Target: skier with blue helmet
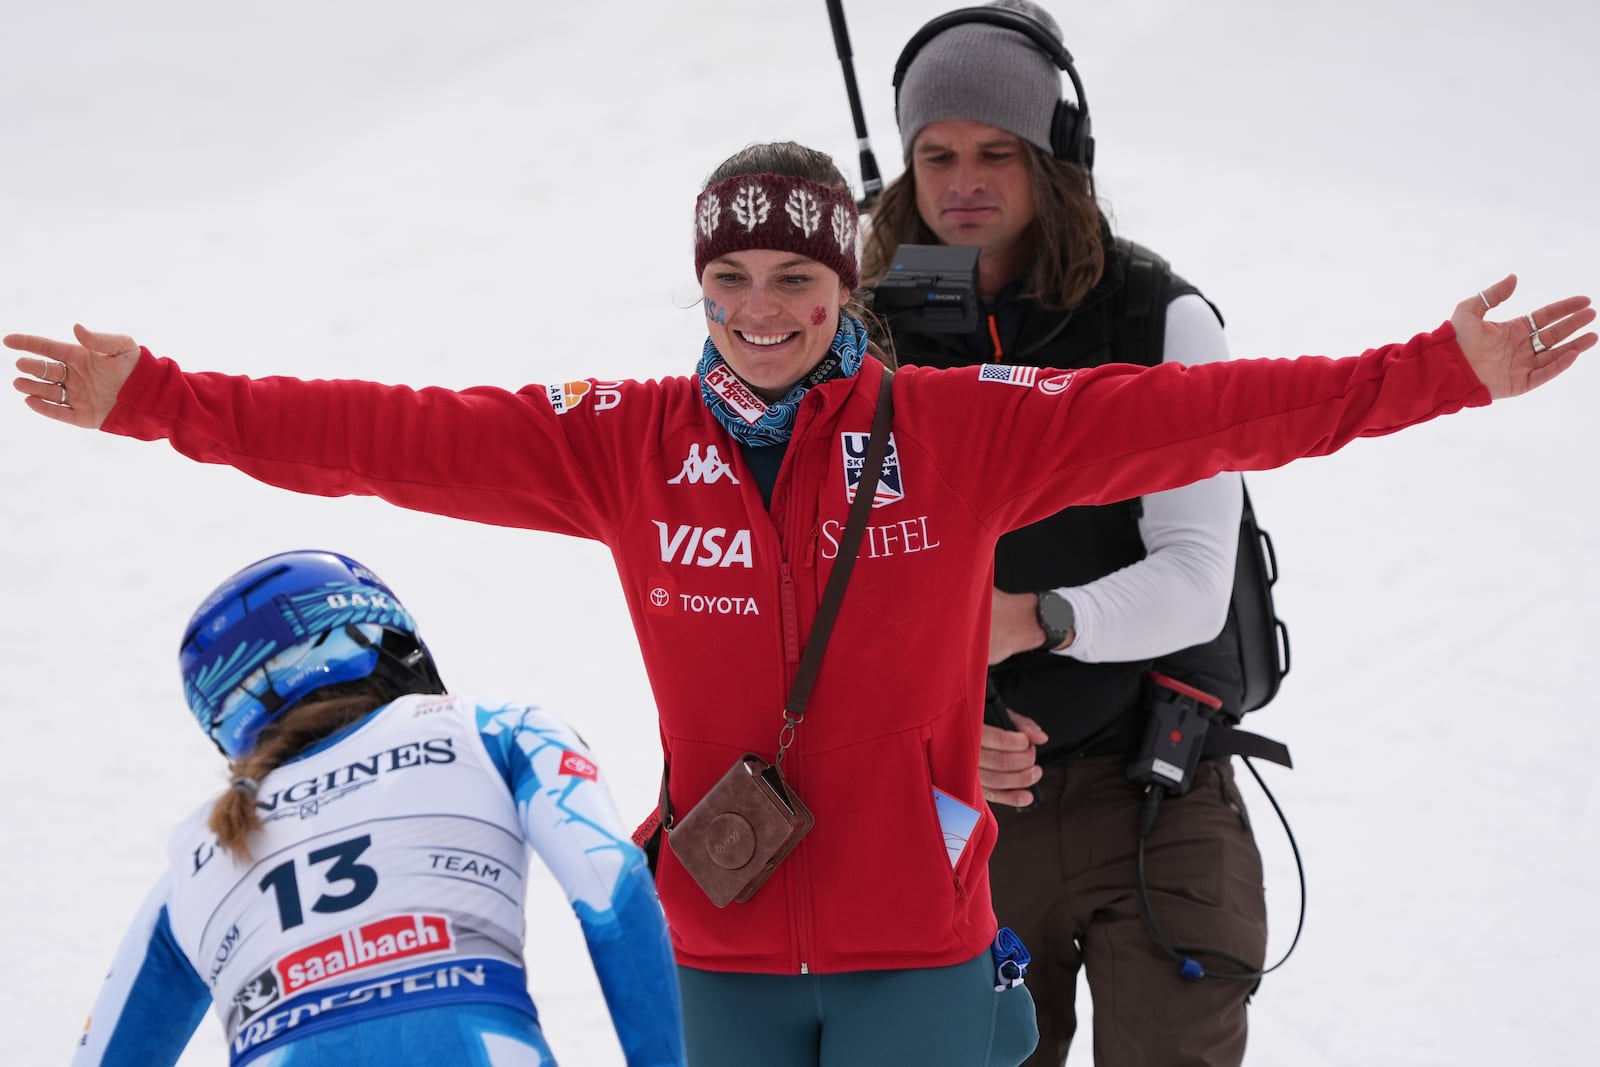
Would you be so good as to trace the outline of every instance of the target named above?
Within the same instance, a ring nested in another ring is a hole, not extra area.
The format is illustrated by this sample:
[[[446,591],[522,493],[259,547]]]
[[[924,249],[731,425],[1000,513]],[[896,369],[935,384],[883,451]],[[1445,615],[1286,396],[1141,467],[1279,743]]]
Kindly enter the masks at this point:
[[[179,660],[189,710],[229,761],[230,786],[179,824],[169,840],[169,867],[127,933],[81,1038],[74,1065],[176,1064],[209,1004],[225,1029],[234,1066],[285,1067],[326,1062],[554,1064],[526,986],[523,904],[530,846],[560,881],[576,911],[628,1065],[684,1064],[679,996],[665,925],[643,855],[627,837],[587,745],[564,722],[533,706],[488,704],[448,695],[410,613],[381,579],[354,559],[331,552],[295,551],[263,559],[231,576],[202,603],[185,630]]]

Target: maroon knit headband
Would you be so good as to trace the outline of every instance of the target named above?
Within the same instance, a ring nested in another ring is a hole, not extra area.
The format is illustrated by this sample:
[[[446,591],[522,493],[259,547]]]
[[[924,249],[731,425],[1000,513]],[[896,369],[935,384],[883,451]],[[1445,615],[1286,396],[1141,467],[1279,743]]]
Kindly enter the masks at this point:
[[[858,215],[851,195],[803,178],[763,173],[732,176],[705,189],[697,200],[695,214],[695,276],[702,276],[707,262],[732,252],[750,249],[770,249],[797,253],[835,270],[846,288],[854,290],[860,281],[856,245]]]

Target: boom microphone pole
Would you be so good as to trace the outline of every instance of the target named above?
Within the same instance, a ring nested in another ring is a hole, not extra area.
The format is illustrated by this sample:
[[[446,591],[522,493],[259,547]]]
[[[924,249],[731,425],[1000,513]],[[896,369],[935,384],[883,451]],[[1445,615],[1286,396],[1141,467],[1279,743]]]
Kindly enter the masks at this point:
[[[867,133],[865,120],[853,67],[851,50],[842,7],[842,0],[826,0],[837,51],[843,70],[845,83],[860,154],[860,167],[864,194],[858,202],[858,209],[864,213],[869,210],[882,190],[882,183]]]

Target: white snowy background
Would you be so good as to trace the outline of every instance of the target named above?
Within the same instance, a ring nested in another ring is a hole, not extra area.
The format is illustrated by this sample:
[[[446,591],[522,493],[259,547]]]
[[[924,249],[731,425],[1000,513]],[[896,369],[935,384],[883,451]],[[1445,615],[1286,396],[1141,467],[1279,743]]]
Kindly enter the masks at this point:
[[[192,369],[464,386],[689,372],[703,336],[690,255],[690,203],[710,167],[749,141],[794,138],[831,151],[854,177],[858,155],[824,2],[286,0],[250,5],[183,0],[0,0],[0,330],[68,337],[73,322],[131,335]],[[1592,356],[1551,389],[1250,479],[1282,566],[1278,605],[1293,634],[1294,672],[1255,726],[1292,744],[1297,769],[1265,768],[1305,851],[1311,906],[1300,950],[1262,989],[1251,1012],[1252,1064],[1471,1065],[1592,1063],[1600,908],[1596,639],[1600,369]],[[184,712],[174,659],[181,628],[201,597],[238,566],[289,547],[333,547],[371,564],[412,607],[454,690],[539,701],[580,725],[630,821],[652,805],[660,766],[651,702],[609,556],[596,545],[406,513],[374,501],[298,498],[150,445],[50,424],[11,399],[0,412],[0,1063],[64,1063],[126,921],[160,870],[165,830],[220,782],[220,761]],[[1523,281],[1507,312],[1600,287],[1595,267],[1599,8],[1573,0],[1288,4],[1267,0],[1055,0],[1099,134],[1099,189],[1120,231],[1156,247],[1225,309],[1234,355],[1344,354],[1435,327],[1462,297],[1514,269]],[[548,876],[530,899],[530,980],[552,1044],[567,1067],[622,1062],[574,921]],[[889,78],[902,43],[951,0],[855,0],[845,5],[874,148],[886,176],[900,170]],[[1251,794],[1268,873],[1274,958],[1286,947],[1299,904],[1292,863],[1265,799]],[[208,1017],[182,1063],[218,1064],[225,1047]],[[1071,1062],[1090,1063],[1087,1029]]]

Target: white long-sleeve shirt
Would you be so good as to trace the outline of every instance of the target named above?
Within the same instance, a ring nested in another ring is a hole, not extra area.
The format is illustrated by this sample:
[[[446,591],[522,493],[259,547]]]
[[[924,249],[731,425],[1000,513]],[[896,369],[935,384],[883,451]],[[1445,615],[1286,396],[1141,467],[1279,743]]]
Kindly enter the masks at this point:
[[[1187,486],[1144,496],[1139,531],[1147,552],[1146,558],[1086,584],[1057,589],[1074,608],[1076,636],[1071,645],[1055,653],[1088,662],[1118,662],[1153,658],[1211,640],[1223,627],[1232,589],[1242,497],[1242,482],[1238,474],[1226,473]],[[1169,303],[1164,338],[1164,361],[1191,365],[1228,360],[1229,356],[1221,323],[1203,297],[1189,293]]]

